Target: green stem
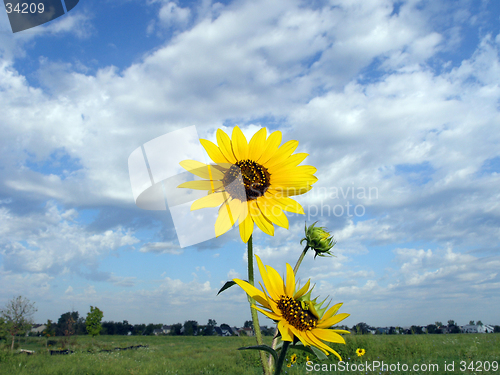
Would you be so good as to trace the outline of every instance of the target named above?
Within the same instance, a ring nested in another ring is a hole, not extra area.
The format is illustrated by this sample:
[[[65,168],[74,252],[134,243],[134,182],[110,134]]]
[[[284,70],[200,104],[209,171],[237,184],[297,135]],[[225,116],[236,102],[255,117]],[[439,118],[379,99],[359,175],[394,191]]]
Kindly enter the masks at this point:
[[[251,306],[255,304],[255,300],[249,296],[248,296],[253,324],[253,326],[258,346],[259,345],[263,345],[263,341],[259,323],[257,311]],[[248,279],[250,284],[254,286],[254,278],[253,255],[253,249],[252,236],[249,237],[248,244],[248,251],[247,255],[248,259]],[[264,375],[271,375],[270,367],[266,365],[267,360],[266,355],[263,351],[259,351],[262,366]]]
[[[281,350],[280,355],[277,362],[275,370],[275,375],[279,375],[281,372],[288,348],[290,344],[290,342],[288,341],[284,341],[283,346]]]
[[[305,255],[309,249],[309,245],[306,245],[304,249],[298,259],[294,268],[294,275],[297,275],[298,270],[305,256]],[[278,328],[276,327],[272,344],[272,348],[275,349],[277,345],[279,339],[277,336],[278,332]],[[271,355],[269,358],[268,364],[269,368],[272,368],[273,364],[273,358]]]
[[[305,255],[310,247],[308,246],[310,245],[306,245],[306,246],[300,256],[294,268],[294,274],[297,275],[297,273],[303,259],[304,259]]]

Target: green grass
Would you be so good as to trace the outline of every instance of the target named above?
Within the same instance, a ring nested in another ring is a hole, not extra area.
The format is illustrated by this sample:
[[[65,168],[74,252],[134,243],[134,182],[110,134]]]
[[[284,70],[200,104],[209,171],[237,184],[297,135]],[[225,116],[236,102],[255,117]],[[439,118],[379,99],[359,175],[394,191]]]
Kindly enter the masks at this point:
[[[67,348],[75,352],[70,355],[49,356],[45,347],[45,339],[31,338],[21,340],[20,348],[37,351],[35,355],[15,354],[10,353],[8,342],[0,351],[0,374],[34,374],[38,375],[69,374],[184,374],[188,375],[201,374],[236,374],[248,375],[261,374],[258,353],[254,351],[238,351],[238,347],[255,345],[254,337],[202,337],[102,336],[93,340],[88,336],[73,338]],[[433,371],[432,374],[500,374],[500,368],[496,371],[477,371],[478,361],[492,363],[496,360],[500,365],[500,334],[458,334],[456,335],[382,335],[346,336],[346,345],[335,345],[334,347],[350,365],[376,361],[390,365],[399,363],[410,366],[435,364],[439,365],[439,371]],[[341,374],[354,373],[359,374],[367,372],[327,371],[307,372],[305,366],[306,352],[290,350],[287,360],[290,364],[290,355],[295,352],[298,356],[297,363],[290,367],[285,367],[283,374],[289,375],[300,374]],[[98,352],[133,345],[147,345],[147,348],[122,351]],[[323,363],[311,357],[310,360],[317,364],[325,364],[331,369],[330,364],[339,364],[333,357]],[[373,374],[404,374],[409,373],[404,371],[383,371],[378,370]],[[476,371],[471,368],[460,372],[460,361],[464,361],[468,367],[472,363]],[[366,355],[358,358],[355,353],[357,348],[366,349]],[[444,371],[445,362],[449,365],[455,362],[455,371]],[[412,374],[427,374],[431,371],[412,371]],[[62,346],[58,337],[54,350]]]

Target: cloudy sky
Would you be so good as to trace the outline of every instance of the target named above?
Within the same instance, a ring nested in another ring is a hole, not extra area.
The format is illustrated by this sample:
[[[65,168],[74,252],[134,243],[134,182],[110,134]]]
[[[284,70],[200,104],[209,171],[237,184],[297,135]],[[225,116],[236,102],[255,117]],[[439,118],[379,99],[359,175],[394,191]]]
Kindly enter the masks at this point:
[[[42,26],[12,34],[6,12],[0,18],[0,305],[19,293],[37,303],[36,321],[57,320],[61,314],[75,309],[85,316],[92,304],[104,311],[104,320],[171,324],[193,319],[204,325],[208,319],[239,326],[251,317],[244,292],[236,286],[216,297],[218,289],[231,277],[246,277],[245,247],[237,231],[181,249],[170,210],[144,210],[135,205],[127,159],[140,145],[170,132],[194,126],[200,138],[214,139],[218,127],[230,133],[236,124],[249,137],[262,127],[283,132],[283,140],[299,140],[298,152],[310,153],[304,164],[317,166],[318,181],[310,192],[296,199],[304,206],[305,215],[289,214],[290,230],[276,228],[274,238],[255,230],[255,252],[282,274],[286,261],[294,265],[301,251],[304,223],[318,222],[336,235],[335,258],[305,258],[297,277],[314,281],[317,294],[345,304],[340,311],[352,314],[344,323],[350,326],[362,321],[374,326],[425,324],[452,319],[463,325],[473,319],[499,325],[500,293],[500,130],[500,4],[493,0],[407,1],[384,0],[254,1],[82,0],[71,12]]]

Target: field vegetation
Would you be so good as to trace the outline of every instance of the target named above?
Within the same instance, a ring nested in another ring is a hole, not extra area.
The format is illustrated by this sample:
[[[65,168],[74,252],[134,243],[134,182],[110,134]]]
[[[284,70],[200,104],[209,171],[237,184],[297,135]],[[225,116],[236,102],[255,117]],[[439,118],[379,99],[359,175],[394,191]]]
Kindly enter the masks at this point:
[[[31,337],[22,338],[13,352],[8,342],[0,343],[0,374],[34,374],[38,375],[103,374],[177,374],[193,375],[197,374],[246,375],[262,374],[257,352],[237,350],[238,348],[255,344],[254,337],[184,336],[98,336],[94,338],[87,336],[73,336],[69,339],[62,337],[47,338]],[[401,363],[409,365],[436,364],[440,367],[438,371],[412,371],[411,374],[474,374],[500,373],[500,369],[485,371],[484,364],[481,371],[477,371],[477,363],[500,363],[500,334],[466,334],[428,335],[356,335],[346,336],[347,345],[335,345],[335,348],[350,365],[376,361],[391,364]],[[323,371],[306,372],[306,351],[290,350],[285,367],[286,375],[299,374],[346,374],[346,371]],[[377,371],[357,371],[353,373],[396,374],[406,374],[408,371]],[[338,363],[333,356],[323,363],[314,358],[308,358],[316,364],[331,364]],[[50,355],[50,350],[54,350],[65,349],[73,353],[66,355]],[[470,368],[460,372],[460,361],[465,361]],[[355,354],[358,348],[365,349],[366,354],[360,358]],[[20,349],[32,350],[36,353],[31,355],[20,353]],[[454,371],[446,371],[444,366],[454,363]],[[295,352],[297,361],[292,364],[292,356]],[[126,349],[132,346],[143,346],[135,349]],[[268,345],[272,339],[266,336]]]

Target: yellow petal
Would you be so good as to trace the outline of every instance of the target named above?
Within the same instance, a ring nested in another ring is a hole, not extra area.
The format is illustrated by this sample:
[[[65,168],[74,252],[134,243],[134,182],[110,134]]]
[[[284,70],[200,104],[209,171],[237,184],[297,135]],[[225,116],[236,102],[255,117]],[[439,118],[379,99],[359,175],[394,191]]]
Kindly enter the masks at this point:
[[[233,279],[234,282],[239,286],[252,298],[256,301],[264,306],[268,305],[267,304],[265,296],[261,291],[249,283],[243,280],[237,279]]]
[[[256,224],[261,230],[269,235],[274,236],[274,227],[271,221],[264,217],[262,214],[255,201],[250,201],[249,204],[250,215],[251,215],[253,220]]]
[[[285,187],[281,188],[270,189],[268,190],[273,196],[286,197],[304,194],[305,193],[312,189],[313,185],[309,185],[309,186],[302,187],[298,187],[286,188]]]
[[[287,262],[286,266],[287,270],[286,275],[286,286],[285,284],[286,295],[291,296],[295,295],[294,294],[295,288],[295,277],[294,272],[291,266]]]
[[[219,148],[219,147],[212,142],[208,140],[202,139],[200,139],[200,142],[204,148],[211,159],[212,160],[216,163],[228,163],[228,161]]]
[[[220,129],[218,129],[216,135],[218,144],[221,151],[221,152],[224,156],[229,162],[234,164],[236,161],[232,150],[231,141],[229,137],[225,132]]]
[[[259,270],[266,289],[270,297],[274,300],[278,300],[282,294],[279,289],[275,287],[274,283],[270,280],[268,273],[260,258],[261,257],[255,256]]]
[[[196,180],[192,181],[188,181],[183,183],[176,187],[181,188],[187,188],[199,190],[207,190],[211,192],[215,192],[214,191],[223,187],[223,185],[221,181],[202,180]]]
[[[285,294],[285,286],[283,280],[277,271],[272,267],[268,265],[266,267],[269,280],[273,287],[273,289],[277,291],[277,295],[280,296]],[[279,298],[272,298],[277,300]]]
[[[292,155],[287,159],[283,162],[279,164],[277,164],[269,168],[269,171],[271,174],[276,173],[285,169],[292,168],[297,166],[309,155],[306,153],[298,153],[293,155]]]
[[[264,310],[256,306],[253,306],[253,308],[259,311],[264,314],[271,319],[277,321],[281,319],[281,316],[269,311]]]
[[[280,207],[276,205],[272,205],[265,197],[261,197],[257,199],[257,204],[259,208],[266,218],[275,224],[284,228],[288,229],[289,225],[288,220],[286,216],[283,212]]]
[[[220,207],[219,212],[215,225],[215,233],[217,237],[227,232],[236,222],[241,211],[240,207],[242,202],[236,199],[232,199]]]
[[[310,284],[310,278],[307,282],[300,290],[295,293],[294,298],[294,299],[298,299],[299,298],[305,294],[306,294],[309,288]]]
[[[313,345],[320,349],[321,350],[326,354],[328,355],[330,351],[336,353],[334,350],[327,345],[321,341],[313,334],[312,335],[312,331],[304,331],[309,341],[311,341]]]
[[[343,304],[344,303],[337,303],[326,311],[323,316],[323,319],[327,319],[331,317],[335,314],[337,313],[337,312]]]
[[[279,206],[282,210],[286,211],[300,214],[304,214],[304,211],[301,205],[293,199],[285,197],[276,197],[278,198],[273,197],[270,193],[266,192],[264,196],[265,196],[265,198],[270,200],[271,204],[274,204]]]
[[[261,157],[259,158],[258,163],[264,165],[275,153],[277,151],[282,138],[282,133],[279,131],[274,131],[269,137],[266,142],[266,144],[263,152]]]
[[[331,330],[325,329],[317,329],[317,328],[312,330],[312,334],[313,334],[320,339],[328,342],[345,344],[345,340],[343,337],[336,333]]]
[[[297,166],[281,169],[279,171],[275,172],[272,173],[273,178],[277,178],[285,176],[292,176],[296,173],[297,174],[308,174],[312,175],[317,172],[317,168],[308,165],[304,165],[302,166]]]
[[[330,317],[325,319],[323,318],[321,322],[316,326],[319,328],[328,328],[334,325],[351,315],[346,313],[342,313],[340,314],[334,315]]]
[[[266,128],[261,128],[258,132],[254,134],[249,143],[249,148],[248,157],[250,160],[254,160],[256,161],[261,157],[263,152],[264,152],[264,148],[266,140]]]
[[[271,181],[274,186],[286,187],[293,186],[297,186],[295,185],[301,186],[306,184],[310,185],[314,183],[318,180],[316,176],[309,174],[295,174],[292,176],[282,176],[278,178],[272,178]]]
[[[266,163],[266,167],[269,168],[275,165],[281,164],[282,163],[287,159],[288,159],[298,146],[299,142],[295,140],[290,140],[282,145],[276,152]]]
[[[212,166],[193,160],[184,160],[179,163],[182,167],[191,173],[202,178],[210,180],[220,180],[224,178],[224,174]]]
[[[292,342],[293,340],[292,333],[288,327],[290,325],[283,320],[279,320],[278,324],[278,328],[281,334],[282,340],[283,341],[287,341]]]
[[[309,342],[309,341],[303,332],[299,331],[294,327],[290,325],[289,327],[294,336],[298,338],[302,343],[305,346],[309,346],[313,343]]]
[[[235,126],[233,129],[231,142],[232,146],[233,153],[237,160],[243,160],[248,159],[248,144],[246,139],[244,135],[238,126]]]
[[[246,217],[240,225],[239,224],[240,236],[244,243],[247,243],[253,231],[254,223],[251,216],[250,215],[246,215]]]
[[[228,193],[223,192],[218,193],[210,194],[195,201],[193,203],[191,206],[191,211],[197,210],[202,208],[215,207],[222,205],[229,197]]]

